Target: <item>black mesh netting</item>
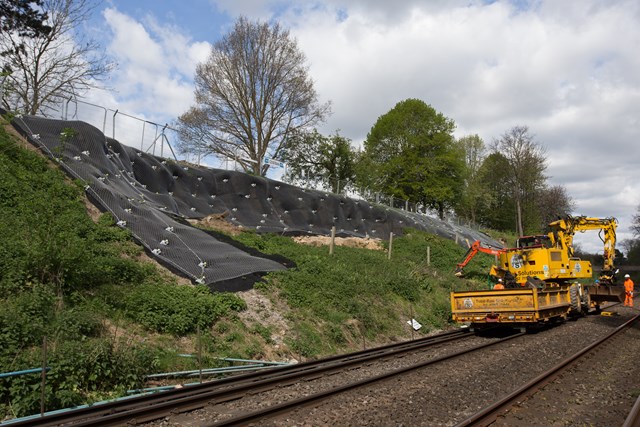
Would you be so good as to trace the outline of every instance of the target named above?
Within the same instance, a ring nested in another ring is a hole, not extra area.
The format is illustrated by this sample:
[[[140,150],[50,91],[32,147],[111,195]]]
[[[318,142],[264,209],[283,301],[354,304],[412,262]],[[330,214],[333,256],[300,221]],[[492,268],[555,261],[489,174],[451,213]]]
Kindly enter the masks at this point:
[[[198,282],[208,284],[214,290],[239,290],[233,279],[257,273],[285,269],[283,265],[273,260],[252,255],[186,223],[172,218],[201,218],[214,214],[221,214],[233,224],[263,232],[294,234],[329,234],[334,225],[338,236],[387,238],[391,232],[400,236],[406,227],[424,230],[447,238],[472,241],[479,240],[491,245],[498,244],[485,235],[469,228],[458,226],[420,214],[408,212],[320,191],[303,189],[280,182],[239,172],[206,168],[156,157],[108,138],[96,128],[84,122],[46,119],[32,116],[21,116],[14,119],[14,125],[31,142],[52,158],[56,158],[67,173],[85,182],[87,195],[104,210],[111,212],[119,225],[130,230],[136,239],[164,264]],[[64,143],[61,134],[67,128],[73,128],[77,134]]]

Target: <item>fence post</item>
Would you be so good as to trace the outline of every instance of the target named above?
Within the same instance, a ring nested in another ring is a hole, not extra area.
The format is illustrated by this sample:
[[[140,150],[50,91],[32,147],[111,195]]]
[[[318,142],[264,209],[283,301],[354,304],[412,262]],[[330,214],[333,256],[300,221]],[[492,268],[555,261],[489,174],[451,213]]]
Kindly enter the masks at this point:
[[[331,231],[331,237],[330,241],[329,254],[332,255],[333,255],[334,251],[335,240],[336,228],[335,226],[332,226]]]
[[[427,246],[427,266],[430,266],[430,246]]]
[[[392,252],[393,236],[393,232],[390,232],[389,239],[388,260],[389,259],[391,259]]]
[[[411,340],[414,340],[414,335],[413,318],[413,311],[411,303],[410,306],[410,324],[411,336]]]
[[[118,113],[118,109],[116,109],[113,115],[112,122],[112,138],[115,139],[116,120],[116,116]]]
[[[198,356],[199,376],[199,383],[202,383],[202,343],[200,331],[200,327],[198,324],[197,329],[198,350]]]
[[[45,335],[43,338],[42,351],[43,355],[42,356],[42,361],[41,384],[41,403],[40,407],[41,411],[41,416],[44,416],[45,410],[45,405],[46,395],[45,391],[46,381],[47,352],[47,338]]]

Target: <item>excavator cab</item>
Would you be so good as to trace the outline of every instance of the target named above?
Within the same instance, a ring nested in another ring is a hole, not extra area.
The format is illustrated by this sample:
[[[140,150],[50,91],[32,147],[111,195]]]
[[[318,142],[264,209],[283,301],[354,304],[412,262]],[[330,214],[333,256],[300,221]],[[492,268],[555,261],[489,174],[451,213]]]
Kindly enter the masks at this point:
[[[520,237],[517,241],[516,247],[521,249],[528,248],[550,248],[552,245],[551,239],[546,235],[535,235],[533,236],[524,236]]]

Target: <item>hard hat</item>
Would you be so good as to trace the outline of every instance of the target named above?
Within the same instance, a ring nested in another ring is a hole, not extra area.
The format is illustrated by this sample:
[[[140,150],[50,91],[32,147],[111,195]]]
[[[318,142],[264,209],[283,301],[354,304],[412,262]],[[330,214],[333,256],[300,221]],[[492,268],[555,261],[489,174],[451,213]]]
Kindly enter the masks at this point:
[[[502,279],[498,279],[498,282],[502,282]]]
[[[601,282],[597,279],[596,278],[595,283],[599,283]]]
[[[625,277],[626,278],[630,278],[630,275],[629,274],[625,274],[624,278]]]

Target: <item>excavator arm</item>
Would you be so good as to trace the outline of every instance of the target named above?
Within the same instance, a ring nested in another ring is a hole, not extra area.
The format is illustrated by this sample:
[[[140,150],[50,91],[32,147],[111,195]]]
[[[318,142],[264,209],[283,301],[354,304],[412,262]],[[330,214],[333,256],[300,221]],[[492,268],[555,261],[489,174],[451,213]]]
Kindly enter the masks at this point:
[[[488,254],[496,256],[507,251],[504,249],[500,249],[489,247],[483,246],[481,241],[478,240],[473,242],[466,254],[464,259],[462,262],[458,263],[454,274],[458,277],[464,277],[464,267],[476,256],[478,252],[482,252]]]
[[[553,222],[549,225],[555,238],[568,250],[571,256],[573,256],[573,238],[576,232],[584,232],[590,230],[598,230],[600,239],[603,243],[604,247],[603,254],[604,261],[602,275],[612,275],[614,267],[616,235],[617,219],[612,217],[608,218],[595,218],[583,216],[569,217]]]

